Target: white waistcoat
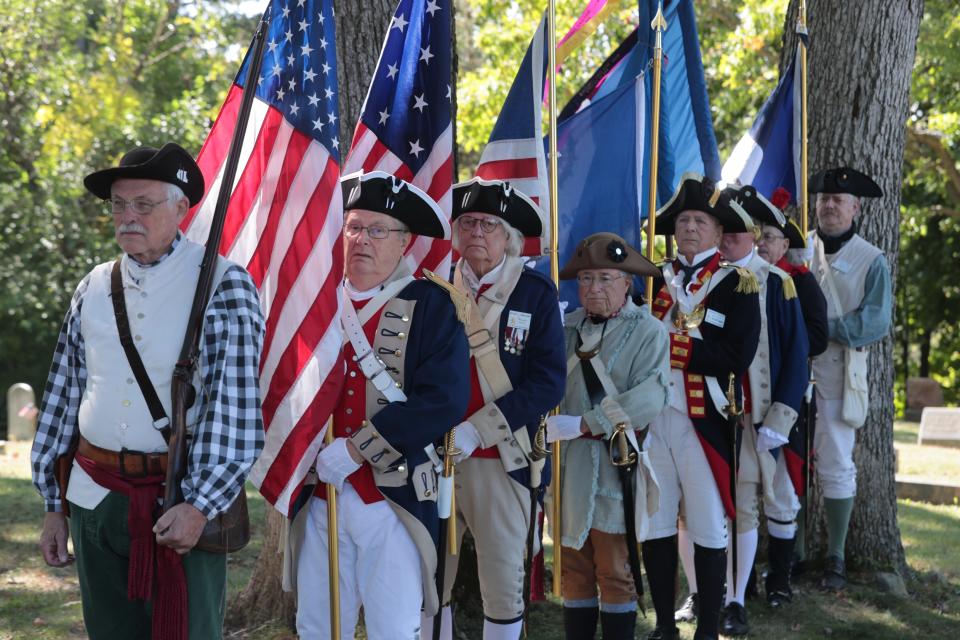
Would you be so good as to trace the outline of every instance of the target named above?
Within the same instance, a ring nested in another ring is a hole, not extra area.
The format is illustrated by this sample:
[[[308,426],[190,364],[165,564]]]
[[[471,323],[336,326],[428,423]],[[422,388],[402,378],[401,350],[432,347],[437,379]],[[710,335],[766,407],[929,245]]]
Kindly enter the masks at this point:
[[[130,450],[150,452],[165,451],[167,447],[159,430],[154,427],[152,417],[120,343],[110,292],[112,261],[97,266],[91,273],[88,288],[83,298],[80,318],[87,372],[87,384],[79,408],[78,420],[81,436],[96,446],[113,451]],[[167,415],[172,413],[171,384],[173,369],[180,352],[205,248],[182,237],[175,250],[160,263],[150,267],[142,267],[125,254],[122,258],[121,271],[128,319],[135,346]],[[84,508],[93,509],[109,491],[97,484],[74,462],[67,495],[68,500]],[[219,258],[213,282],[215,289],[230,263]],[[188,428],[196,422],[196,404],[187,417]],[[199,378],[194,381],[199,397]]]
[[[881,255],[880,249],[871,244],[856,234],[836,253],[831,255],[824,254],[825,263],[819,259],[822,252],[822,241],[815,232],[813,236],[815,252],[810,268],[824,292],[827,302],[828,318],[833,319],[855,310],[860,306],[864,295],[866,275],[877,256]],[[825,352],[813,359],[813,371],[817,384],[818,393],[827,398],[841,398],[844,384],[844,352],[845,346],[831,340]],[[830,268],[839,301],[842,308],[838,309],[828,290],[826,270]]]

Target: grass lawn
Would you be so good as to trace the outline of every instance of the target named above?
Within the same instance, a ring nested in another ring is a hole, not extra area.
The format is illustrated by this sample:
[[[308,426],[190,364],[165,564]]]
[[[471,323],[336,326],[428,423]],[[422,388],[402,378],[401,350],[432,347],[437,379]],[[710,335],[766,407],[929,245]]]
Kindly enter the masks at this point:
[[[881,592],[872,585],[872,576],[852,574],[850,587],[841,597],[821,594],[810,581],[798,581],[795,603],[777,616],[769,612],[762,601],[748,602],[753,637],[805,640],[824,637],[878,640],[913,638],[925,640],[956,637],[960,628],[960,506],[935,506],[901,500],[899,508],[900,523],[907,559],[915,574],[906,582],[911,597],[902,600]],[[29,446],[9,443],[0,458],[0,640],[26,639],[85,639],[76,574],[74,568],[55,569],[45,566],[36,547],[42,516],[42,506],[29,480]],[[247,549],[229,558],[229,590],[235,594],[246,582],[260,547],[259,529],[264,517],[264,504],[250,488],[253,541]],[[557,640],[563,637],[560,605],[553,601],[532,606],[528,636],[534,640]],[[278,624],[257,629],[232,630],[227,637],[272,640],[294,638]],[[471,616],[472,620],[461,620],[460,637],[469,640],[481,638],[479,618]],[[902,429],[898,422],[896,436],[898,449],[912,441],[908,427]],[[653,625],[653,612],[639,622],[637,637],[642,638]],[[908,449],[901,449],[901,473],[912,452]],[[687,640],[693,637],[693,626],[683,625],[682,637]],[[957,458],[957,451],[948,449],[951,458]],[[948,460],[944,468],[953,469]]]
[[[919,423],[915,422],[898,421],[894,422],[894,442],[898,455],[898,476],[907,476],[919,480],[960,484],[960,448],[926,445],[918,445]]]

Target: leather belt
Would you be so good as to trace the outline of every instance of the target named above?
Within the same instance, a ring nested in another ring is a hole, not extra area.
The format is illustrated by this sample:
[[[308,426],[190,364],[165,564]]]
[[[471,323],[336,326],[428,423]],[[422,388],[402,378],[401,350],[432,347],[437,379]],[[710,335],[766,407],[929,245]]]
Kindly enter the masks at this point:
[[[166,474],[168,456],[167,452],[161,452],[149,453],[125,449],[118,452],[101,448],[91,443],[80,435],[77,453],[110,470],[127,477],[142,477]]]

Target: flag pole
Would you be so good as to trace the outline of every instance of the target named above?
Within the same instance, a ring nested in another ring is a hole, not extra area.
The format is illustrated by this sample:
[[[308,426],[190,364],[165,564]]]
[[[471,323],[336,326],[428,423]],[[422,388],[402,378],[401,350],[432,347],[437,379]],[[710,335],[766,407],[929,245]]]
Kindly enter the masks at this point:
[[[655,242],[659,148],[660,92],[662,65],[662,35],[667,26],[663,15],[661,3],[651,25],[656,34],[653,58],[653,74],[650,171],[648,190],[648,215],[646,256],[651,262],[655,262],[654,248]],[[648,276],[645,281],[646,287],[647,302],[652,308],[653,296],[653,276]]]
[[[549,200],[549,210],[551,235],[550,242],[550,262],[551,276],[555,285],[559,286],[558,223],[558,197],[557,132],[556,72],[556,0],[549,0],[547,20],[548,73],[549,95],[548,105],[549,111],[549,165],[548,170],[550,195]],[[561,498],[561,444],[558,440],[552,446],[552,509],[550,518],[553,535],[553,579],[552,590],[555,597],[562,597],[561,584],[562,555],[561,550]]]
[[[800,205],[801,230],[805,238],[808,232],[809,222],[808,187],[808,145],[807,141],[808,133],[808,114],[807,109],[808,91],[807,45],[804,37],[807,31],[807,13],[805,0],[800,0],[799,9],[798,26],[797,30],[800,35],[801,95],[801,142],[800,193],[797,197]]]
[[[341,623],[340,616],[339,567],[337,496],[335,485],[328,483],[326,487],[327,497],[328,559],[330,617],[330,624],[331,638],[339,639]],[[325,443],[329,446],[334,440],[332,418],[327,421]]]

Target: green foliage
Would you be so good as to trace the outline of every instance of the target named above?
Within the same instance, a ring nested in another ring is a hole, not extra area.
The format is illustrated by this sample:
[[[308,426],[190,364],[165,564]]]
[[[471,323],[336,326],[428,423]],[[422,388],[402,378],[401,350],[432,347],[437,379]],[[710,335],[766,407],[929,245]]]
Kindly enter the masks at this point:
[[[113,164],[122,153],[135,145],[158,145],[174,139],[196,154],[239,63],[237,46],[252,34],[252,22],[234,15],[232,7],[221,1],[87,0],[79,3],[60,0],[7,0],[0,16],[0,115],[0,251],[5,258],[0,264],[0,350],[5,365],[0,381],[3,390],[16,381],[28,381],[40,394],[59,326],[76,283],[93,266],[118,252],[112,238],[112,222],[102,205],[84,191],[81,178],[92,170]]]
[[[903,184],[900,257],[896,311],[898,395],[903,396],[903,382],[907,375],[929,375],[941,383],[947,403],[960,403],[960,330],[955,323],[960,314],[960,283],[957,279],[960,261],[960,174],[956,174],[960,151],[960,19],[954,3],[947,0],[931,0],[925,3],[925,15],[921,25],[912,84],[912,96]]]

